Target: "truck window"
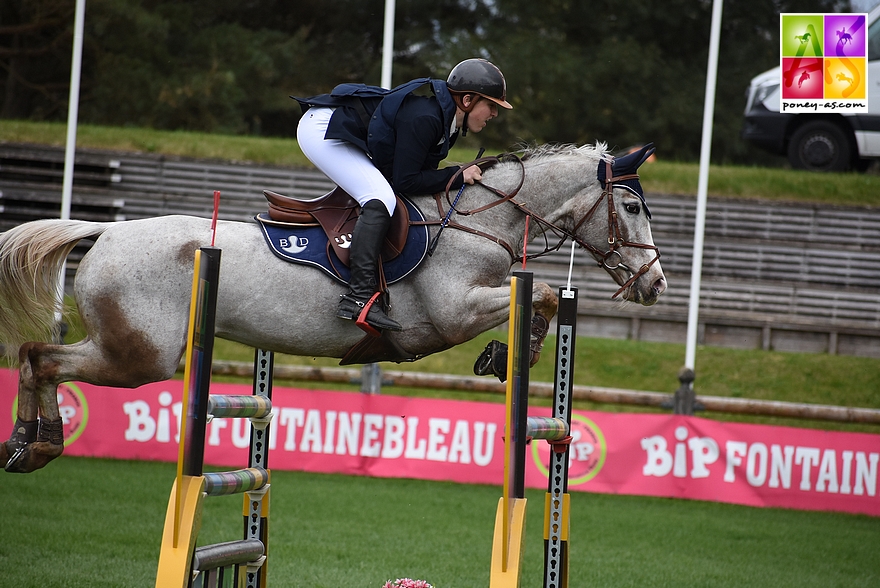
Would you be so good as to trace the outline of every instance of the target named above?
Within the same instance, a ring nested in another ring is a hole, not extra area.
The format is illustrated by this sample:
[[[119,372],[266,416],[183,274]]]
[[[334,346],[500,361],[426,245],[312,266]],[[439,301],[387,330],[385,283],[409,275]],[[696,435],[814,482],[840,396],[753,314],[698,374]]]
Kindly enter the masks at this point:
[[[880,60],[880,19],[873,21],[869,28],[868,47],[868,60],[873,61]]]

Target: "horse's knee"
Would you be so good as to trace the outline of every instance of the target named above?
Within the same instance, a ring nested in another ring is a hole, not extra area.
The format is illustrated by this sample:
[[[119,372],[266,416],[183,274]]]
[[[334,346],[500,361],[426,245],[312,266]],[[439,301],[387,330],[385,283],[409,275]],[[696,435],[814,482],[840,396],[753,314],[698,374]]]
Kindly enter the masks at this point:
[[[540,282],[533,285],[533,309],[536,313],[540,313],[549,320],[555,316],[558,306],[558,297],[548,284]]]

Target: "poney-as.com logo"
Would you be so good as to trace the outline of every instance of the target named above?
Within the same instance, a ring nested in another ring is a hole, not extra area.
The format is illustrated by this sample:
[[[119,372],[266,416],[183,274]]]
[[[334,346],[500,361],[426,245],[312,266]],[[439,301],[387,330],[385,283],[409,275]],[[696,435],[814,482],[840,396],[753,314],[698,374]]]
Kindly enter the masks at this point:
[[[581,415],[573,414],[571,422],[571,441],[569,457],[569,486],[574,486],[588,482],[598,474],[605,462],[607,447],[604,435],[599,427],[590,419]],[[549,443],[532,441],[531,445],[533,461],[544,476],[549,476],[550,453],[551,449]]]
[[[781,113],[835,112],[854,113],[867,112],[867,14],[780,14],[781,95]]]

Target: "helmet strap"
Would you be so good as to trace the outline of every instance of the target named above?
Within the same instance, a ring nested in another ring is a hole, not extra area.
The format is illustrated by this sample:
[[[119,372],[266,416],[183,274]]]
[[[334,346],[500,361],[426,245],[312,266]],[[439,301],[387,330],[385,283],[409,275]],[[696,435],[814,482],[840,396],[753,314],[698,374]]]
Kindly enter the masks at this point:
[[[451,92],[452,97],[458,108],[464,112],[464,116],[461,129],[461,136],[464,137],[467,135],[467,126],[469,114],[474,108],[477,102],[483,97],[478,94],[471,92]],[[466,95],[471,95],[472,99],[469,106],[466,107],[463,103],[463,97]]]

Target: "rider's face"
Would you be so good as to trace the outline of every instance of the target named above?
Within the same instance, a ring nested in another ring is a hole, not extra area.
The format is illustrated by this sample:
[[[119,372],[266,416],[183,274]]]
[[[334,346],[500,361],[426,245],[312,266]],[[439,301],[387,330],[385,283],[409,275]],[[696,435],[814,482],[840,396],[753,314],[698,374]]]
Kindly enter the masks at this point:
[[[492,101],[477,96],[473,98],[477,101],[467,118],[468,131],[476,133],[479,132],[486,126],[487,122],[498,115],[498,105]]]

